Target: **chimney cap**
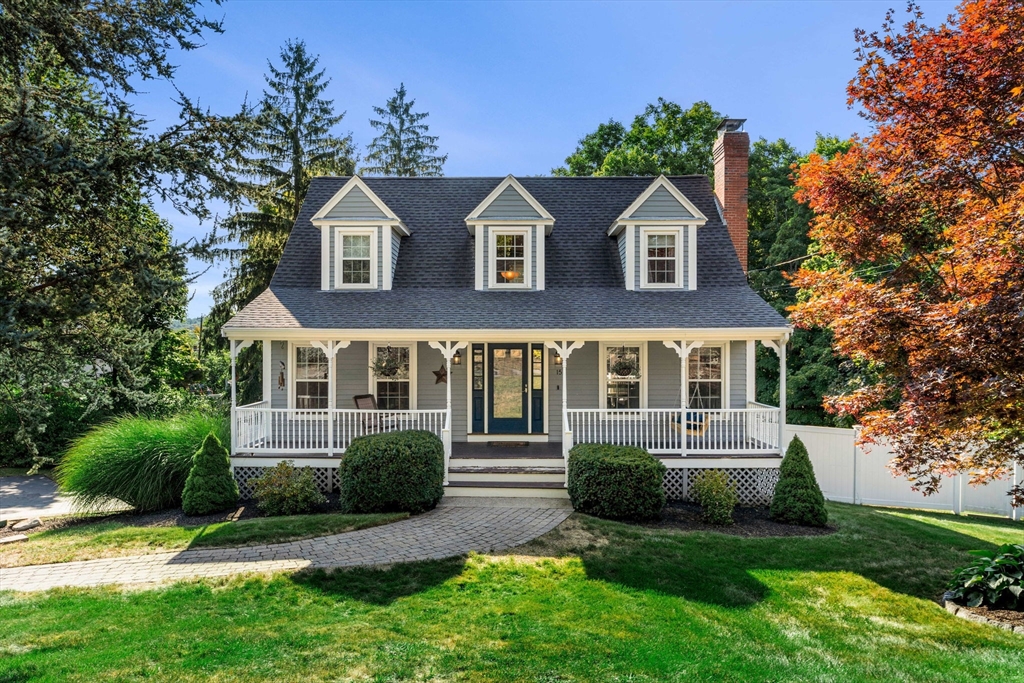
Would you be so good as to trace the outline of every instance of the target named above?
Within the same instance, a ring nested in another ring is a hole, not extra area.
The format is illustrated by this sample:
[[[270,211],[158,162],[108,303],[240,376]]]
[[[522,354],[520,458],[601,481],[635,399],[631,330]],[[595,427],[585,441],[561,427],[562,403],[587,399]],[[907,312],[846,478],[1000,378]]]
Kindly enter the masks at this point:
[[[734,132],[741,131],[746,120],[747,119],[726,118],[722,120],[717,128],[717,133],[722,134],[728,132]]]

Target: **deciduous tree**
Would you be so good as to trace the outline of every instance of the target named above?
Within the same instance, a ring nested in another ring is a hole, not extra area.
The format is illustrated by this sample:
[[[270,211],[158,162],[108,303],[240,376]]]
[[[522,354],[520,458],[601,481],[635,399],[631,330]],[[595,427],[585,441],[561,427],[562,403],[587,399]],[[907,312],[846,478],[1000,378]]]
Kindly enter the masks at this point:
[[[1014,463],[1024,463],[1024,2],[999,0],[965,0],[944,24],[928,27],[914,4],[902,28],[890,12],[880,33],[857,32],[859,71],[848,87],[849,99],[874,126],[873,132],[830,160],[815,154],[799,173],[800,196],[816,213],[811,236],[820,246],[816,263],[801,269],[793,282],[809,294],[796,308],[795,319],[803,325],[825,325],[833,332],[836,351],[861,363],[872,377],[854,390],[829,398],[829,409],[858,418],[865,442],[888,440],[894,451],[893,472],[910,477],[924,492],[935,492],[943,476],[968,471],[974,484],[1009,475]],[[1015,503],[1024,505],[1024,486],[1015,488]]]

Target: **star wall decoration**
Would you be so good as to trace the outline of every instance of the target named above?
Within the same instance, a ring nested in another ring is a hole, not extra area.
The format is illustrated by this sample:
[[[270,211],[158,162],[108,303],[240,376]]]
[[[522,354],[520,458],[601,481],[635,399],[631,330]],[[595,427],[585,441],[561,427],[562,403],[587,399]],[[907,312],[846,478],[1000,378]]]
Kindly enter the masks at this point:
[[[446,367],[443,363],[437,371],[432,371],[436,379],[434,384],[447,383],[447,372]]]

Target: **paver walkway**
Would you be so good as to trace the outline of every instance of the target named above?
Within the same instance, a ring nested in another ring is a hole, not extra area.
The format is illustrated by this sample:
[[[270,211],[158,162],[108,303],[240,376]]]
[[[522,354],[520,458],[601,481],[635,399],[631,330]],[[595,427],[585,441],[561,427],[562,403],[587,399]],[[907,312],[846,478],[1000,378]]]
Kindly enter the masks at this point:
[[[422,515],[379,527],[293,542],[234,548],[178,551],[139,556],[0,569],[0,590],[36,591],[62,586],[151,583],[202,577],[216,577],[240,573],[284,571],[308,568],[331,568],[378,565],[458,556],[471,551],[500,551],[520,545],[556,527],[572,512],[568,508],[478,507],[444,506]]]

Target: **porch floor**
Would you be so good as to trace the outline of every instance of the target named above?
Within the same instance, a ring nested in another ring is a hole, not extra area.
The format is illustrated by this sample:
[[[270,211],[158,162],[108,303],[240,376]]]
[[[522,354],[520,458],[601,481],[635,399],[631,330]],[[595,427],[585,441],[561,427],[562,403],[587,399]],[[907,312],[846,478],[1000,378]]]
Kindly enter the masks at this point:
[[[529,442],[523,446],[491,445],[486,442],[453,442],[451,459],[480,459],[501,458],[562,459],[561,442]],[[506,438],[504,443],[508,443],[512,439]]]

